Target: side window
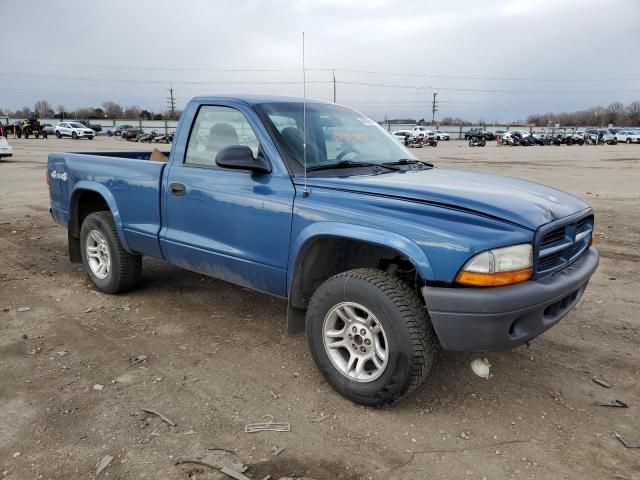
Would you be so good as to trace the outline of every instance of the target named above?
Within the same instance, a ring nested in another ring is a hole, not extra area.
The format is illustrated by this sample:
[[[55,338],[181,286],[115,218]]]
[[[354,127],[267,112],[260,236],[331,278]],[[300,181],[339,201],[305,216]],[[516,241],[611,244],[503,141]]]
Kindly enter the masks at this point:
[[[255,157],[257,156],[259,143],[249,123],[243,114],[234,108],[219,106],[202,106],[198,112],[190,135],[185,158],[185,164],[215,166],[215,157],[220,150],[226,147],[234,145],[245,145],[250,147]]]

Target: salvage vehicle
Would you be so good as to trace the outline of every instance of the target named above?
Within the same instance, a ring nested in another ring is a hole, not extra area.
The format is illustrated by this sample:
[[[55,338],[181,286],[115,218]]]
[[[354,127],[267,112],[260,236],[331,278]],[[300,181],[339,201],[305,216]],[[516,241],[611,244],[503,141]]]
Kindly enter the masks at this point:
[[[70,121],[68,122],[62,122],[57,124],[54,130],[57,138],[70,137],[74,139],[86,138],[90,140],[94,140],[95,132],[79,122]]]
[[[134,127],[133,125],[123,124],[124,125],[119,125],[107,130],[107,134],[109,137],[114,136],[119,136],[123,132]]]
[[[102,131],[102,126],[99,124],[93,124],[88,120],[76,120],[76,122],[81,124],[85,127],[92,130],[97,134],[97,133]]]
[[[47,137],[47,132],[43,128],[42,124],[39,122],[38,117],[33,113],[29,118],[22,121],[20,128],[17,132],[18,139],[19,138],[23,137],[27,140],[31,134],[36,138],[38,138],[41,136],[46,139]]]
[[[640,143],[640,131],[629,129],[625,130],[620,130],[616,132],[615,136],[614,136],[617,142],[624,142],[629,144],[632,143]]]
[[[286,97],[194,97],[182,114],[167,161],[156,161],[158,152],[50,153],[47,167],[51,212],[56,222],[67,228],[70,261],[82,263],[87,275],[99,291],[112,294],[133,289],[140,281],[143,255],[287,300],[288,333],[307,335],[310,352],[321,373],[340,394],[357,403],[373,406],[389,404],[409,394],[428,376],[439,348],[456,351],[487,352],[511,350],[528,342],[559,322],[579,302],[598,263],[599,253],[592,247],[593,211],[584,201],[552,188],[513,178],[439,168],[417,159],[376,122],[345,106]]]
[[[7,140],[3,135],[2,137],[2,132],[0,132],[0,159],[10,157],[12,157],[13,153],[12,147],[9,144]]]

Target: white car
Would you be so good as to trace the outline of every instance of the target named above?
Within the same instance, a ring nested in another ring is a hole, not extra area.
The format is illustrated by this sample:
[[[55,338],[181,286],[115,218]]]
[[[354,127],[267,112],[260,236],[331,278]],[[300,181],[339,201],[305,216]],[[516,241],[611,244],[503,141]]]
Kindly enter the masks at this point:
[[[434,131],[430,130],[423,126],[414,126],[411,131],[414,136],[417,137],[424,137],[422,136],[431,137],[435,137],[436,133]]]
[[[444,132],[441,132],[436,130],[436,132],[435,132],[437,140],[442,141],[447,141],[451,140],[451,139],[450,135]]]
[[[640,143],[640,131],[636,130],[631,130],[621,130],[615,133],[615,137],[618,142],[635,143]]]
[[[399,130],[397,131],[391,132],[393,137],[400,143],[404,145],[406,142],[406,140],[411,140],[414,136],[411,130]]]
[[[4,137],[0,136],[0,158],[9,157],[11,157],[13,154],[12,148],[8,143],[7,139]]]
[[[70,137],[74,139],[83,138],[87,138],[91,141],[96,135],[94,131],[77,122],[62,122],[57,124],[54,130],[55,133],[58,138],[66,137]]]

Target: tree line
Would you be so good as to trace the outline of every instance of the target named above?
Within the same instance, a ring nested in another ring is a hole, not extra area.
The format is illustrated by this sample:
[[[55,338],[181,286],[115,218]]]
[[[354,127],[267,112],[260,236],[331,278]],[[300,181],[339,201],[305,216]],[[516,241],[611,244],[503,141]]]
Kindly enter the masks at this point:
[[[622,102],[614,102],[605,107],[601,106],[595,106],[588,109],[571,112],[549,112],[542,114],[532,114],[526,117],[525,121],[510,122],[513,124],[522,124],[531,125],[539,127],[553,127],[556,123],[565,126],[605,126],[611,124],[619,126],[640,126],[640,101],[635,101],[625,106]],[[438,123],[444,125],[458,125],[462,126],[477,125],[484,125],[488,123],[483,120],[474,122],[456,117],[444,117]],[[494,124],[500,124],[497,120]]]
[[[100,107],[82,107],[74,109],[68,109],[63,105],[59,105],[55,108],[46,100],[39,100],[31,107],[25,106],[21,109],[13,111],[6,109],[0,109],[0,115],[17,118],[28,118],[34,111],[39,118],[78,119],[86,119],[90,120],[105,119],[118,119],[161,120],[177,120],[180,116],[181,112],[177,111],[174,119],[170,111],[156,112],[145,109],[142,109],[138,106],[128,106],[124,107],[112,101],[103,102]]]

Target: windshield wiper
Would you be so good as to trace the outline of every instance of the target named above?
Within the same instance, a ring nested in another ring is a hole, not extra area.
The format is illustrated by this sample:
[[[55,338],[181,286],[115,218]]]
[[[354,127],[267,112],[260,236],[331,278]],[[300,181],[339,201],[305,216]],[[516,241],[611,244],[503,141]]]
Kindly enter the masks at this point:
[[[359,162],[348,160],[344,160],[339,162],[322,165],[318,165],[307,168],[307,171],[317,171],[335,169],[340,169],[358,167],[378,167],[385,168],[389,170],[398,171],[401,169],[389,164],[381,163],[363,162]]]
[[[412,159],[408,159],[404,158],[406,159],[401,159],[396,161],[390,162],[385,162],[381,164],[387,166],[394,165],[392,166],[399,165],[406,165],[419,164],[424,166],[433,168],[435,166],[434,165],[428,162]]]

